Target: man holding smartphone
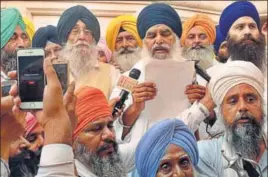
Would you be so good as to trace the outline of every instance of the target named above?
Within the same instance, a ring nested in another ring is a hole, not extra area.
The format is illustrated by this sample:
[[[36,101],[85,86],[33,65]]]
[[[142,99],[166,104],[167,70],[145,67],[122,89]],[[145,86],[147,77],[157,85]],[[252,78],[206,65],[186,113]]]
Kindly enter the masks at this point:
[[[44,62],[44,69],[47,80],[46,90],[44,93],[44,106],[43,110],[37,111],[35,113],[37,120],[44,129],[45,137],[44,147],[42,151],[40,166],[37,176],[69,176],[73,177],[75,176],[73,160],[72,143],[72,131],[76,125],[76,117],[71,116],[75,106],[76,100],[73,94],[74,90],[74,84],[71,84],[68,89],[67,93],[63,98],[61,87],[55,71],[52,66],[51,58],[46,58]],[[17,94],[18,90],[16,85],[13,85],[10,94],[13,96],[1,97],[1,176],[5,177],[9,177],[9,170],[7,165],[9,154],[8,150],[11,142],[19,138],[19,136],[23,134],[25,121],[24,116],[20,116],[23,112],[19,109],[20,99]],[[11,73],[10,75],[11,79],[16,77],[16,73]],[[14,101],[15,105],[12,105]],[[55,152],[52,155],[51,152]]]

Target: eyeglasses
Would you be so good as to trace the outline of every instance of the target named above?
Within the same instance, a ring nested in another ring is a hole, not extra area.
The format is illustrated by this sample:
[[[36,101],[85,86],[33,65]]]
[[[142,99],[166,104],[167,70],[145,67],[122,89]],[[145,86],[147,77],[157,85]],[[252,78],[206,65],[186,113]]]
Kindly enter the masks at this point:
[[[74,36],[76,36],[80,35],[81,31],[82,33],[82,30],[85,36],[89,36],[93,34],[92,33],[90,30],[86,29],[72,28],[74,29],[72,29],[70,34]]]

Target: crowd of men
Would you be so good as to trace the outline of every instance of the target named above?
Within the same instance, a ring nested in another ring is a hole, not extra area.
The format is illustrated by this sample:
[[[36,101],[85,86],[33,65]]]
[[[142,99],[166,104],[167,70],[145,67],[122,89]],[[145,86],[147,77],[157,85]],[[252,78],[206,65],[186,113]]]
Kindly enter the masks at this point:
[[[179,12],[166,3],[153,3],[144,7],[137,17],[130,15],[121,15],[113,19],[108,25],[106,34],[100,34],[101,25],[95,15],[86,7],[79,5],[66,9],[60,17],[56,26],[49,25],[35,30],[34,25],[29,19],[23,18],[16,8],[1,9],[1,82],[10,79],[17,80],[17,50],[21,48],[41,48],[45,49],[44,70],[47,81],[43,98],[43,110],[26,112],[20,109],[21,101],[17,84],[12,85],[8,96],[3,96],[1,90],[1,177],[65,177],[69,176],[88,177],[209,177],[267,177],[268,170],[267,157],[267,20],[262,24],[256,7],[250,1],[238,1],[232,3],[223,10],[217,24],[207,15],[197,14],[187,19],[182,23]],[[182,92],[188,97],[189,107],[173,118],[164,117],[159,121],[153,120],[148,114],[146,103],[156,98],[159,93],[156,84],[145,79],[145,66],[154,60],[186,62],[193,60],[212,77],[208,83],[198,72],[189,85]],[[142,73],[123,107],[115,115],[111,114],[115,105],[120,99],[119,95],[121,91],[115,84],[121,75],[127,76],[133,68],[139,69]],[[68,60],[70,71],[70,84],[64,95],[59,80],[51,62],[55,60]]]

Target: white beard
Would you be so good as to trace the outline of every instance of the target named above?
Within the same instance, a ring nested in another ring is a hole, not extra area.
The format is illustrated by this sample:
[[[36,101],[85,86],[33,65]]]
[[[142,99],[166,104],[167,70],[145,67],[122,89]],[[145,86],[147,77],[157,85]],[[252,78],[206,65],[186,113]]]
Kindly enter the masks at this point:
[[[198,49],[193,49],[190,47],[183,47],[182,50],[182,57],[183,57],[188,60],[200,61],[198,63],[198,64],[201,68],[206,69],[207,69],[213,65],[214,56],[214,50],[213,45],[208,45],[210,46],[203,46],[206,48]]]
[[[124,54],[120,54],[120,52],[114,52],[113,59],[114,57],[115,62],[119,65],[121,69],[125,72],[131,69],[141,58],[141,48],[137,47],[133,53]]]
[[[176,37],[176,40],[174,44],[170,47],[169,52],[168,54],[163,54],[153,55],[152,51],[149,50],[146,46],[143,40],[143,47],[141,53],[142,58],[146,59],[150,59],[167,60],[169,59],[177,61],[181,61],[185,60],[181,57],[181,48],[178,37]]]
[[[83,42],[84,45],[83,46],[79,46],[71,44],[67,44],[65,48],[60,52],[59,57],[60,59],[64,59],[68,61],[71,72],[74,78],[77,78],[86,74],[95,67],[98,63],[98,51],[95,44],[91,44],[91,45],[84,43]]]

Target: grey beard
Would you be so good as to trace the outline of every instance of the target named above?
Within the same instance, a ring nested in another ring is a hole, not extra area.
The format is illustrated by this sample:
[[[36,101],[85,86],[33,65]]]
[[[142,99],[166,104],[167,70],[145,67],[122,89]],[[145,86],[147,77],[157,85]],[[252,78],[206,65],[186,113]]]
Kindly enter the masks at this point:
[[[254,43],[252,44],[244,44],[240,41],[234,41],[229,35],[227,38],[227,44],[229,53],[232,60],[236,60],[247,61],[251,62],[261,70],[263,71],[265,68],[265,41],[264,43],[265,39],[264,37],[261,33],[260,36],[258,39],[253,39],[253,37],[249,37],[254,40]]]
[[[100,158],[97,154],[89,152],[85,146],[79,143],[76,143],[75,154],[76,159],[78,160],[87,167],[97,176],[100,177],[126,177],[127,175],[123,164],[117,152],[107,157]]]
[[[60,52],[59,57],[61,59],[67,60],[69,62],[69,66],[72,74],[75,79],[86,74],[88,74],[89,71],[93,70],[96,65],[98,62],[98,51],[95,44],[92,44],[87,47],[86,49],[84,45],[83,48],[79,47],[75,47],[70,44],[67,44],[65,48]]]
[[[9,54],[2,49],[1,50],[1,66],[3,70],[3,72],[7,73],[11,71],[17,70],[17,59],[16,52],[15,52],[11,54]]]
[[[213,65],[214,54],[214,50],[212,45],[207,45],[209,46],[202,46],[205,48],[198,49],[194,49],[191,47],[183,47],[182,50],[182,57],[183,57],[188,60],[191,60],[198,61],[199,66],[204,69],[207,69]]]
[[[121,54],[120,55],[120,51],[116,52],[115,51],[113,57],[115,61],[120,67],[123,71],[124,72],[125,72],[131,69],[141,58],[141,48],[137,47],[137,48],[131,50],[134,50],[133,53]]]
[[[245,158],[255,160],[259,156],[260,152],[260,143],[262,140],[262,123],[258,124],[254,119],[252,123],[248,123],[242,124],[239,125],[235,124],[232,126],[228,126],[226,129],[227,136],[228,140],[229,141],[236,152],[237,153],[242,155],[242,158]]]

